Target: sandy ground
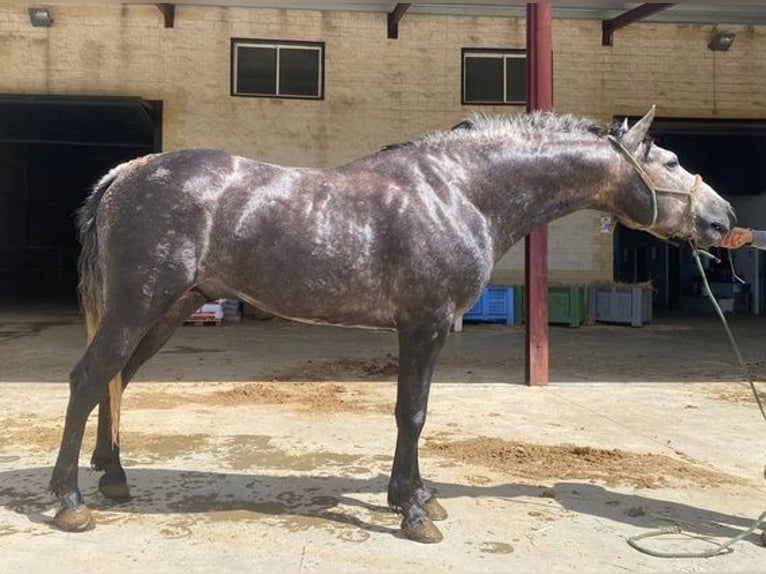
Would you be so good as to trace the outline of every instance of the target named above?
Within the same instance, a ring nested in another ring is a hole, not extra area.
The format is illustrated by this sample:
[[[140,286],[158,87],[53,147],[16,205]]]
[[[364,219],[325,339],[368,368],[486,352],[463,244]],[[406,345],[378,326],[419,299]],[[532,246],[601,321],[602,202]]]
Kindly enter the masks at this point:
[[[86,469],[94,438],[90,428],[81,460],[81,488],[98,521],[95,530],[78,534],[61,533],[49,524],[57,504],[45,490],[56,453],[68,392],[65,379],[82,349],[82,325],[73,309],[0,310],[0,573],[50,571],[51,559],[60,573],[106,568],[122,572],[339,571],[620,571],[763,572],[766,556],[759,530],[735,545],[732,553],[714,558],[658,559],[631,549],[626,538],[677,524],[685,533],[645,542],[658,550],[701,551],[744,531],[766,507],[766,426],[738,371],[723,331],[710,318],[662,318],[640,329],[599,324],[578,329],[551,328],[551,385],[544,389],[523,387],[523,328],[482,325],[452,335],[438,366],[421,450],[421,469],[451,515],[439,525],[446,539],[438,545],[419,545],[400,537],[397,517],[386,510],[386,490],[394,444],[395,340],[393,334],[304,326],[276,321],[183,328],[144,370],[126,394],[123,418],[123,457],[134,499],[119,506],[99,496],[96,474]],[[735,317],[734,330],[757,380],[765,381],[764,319]]]

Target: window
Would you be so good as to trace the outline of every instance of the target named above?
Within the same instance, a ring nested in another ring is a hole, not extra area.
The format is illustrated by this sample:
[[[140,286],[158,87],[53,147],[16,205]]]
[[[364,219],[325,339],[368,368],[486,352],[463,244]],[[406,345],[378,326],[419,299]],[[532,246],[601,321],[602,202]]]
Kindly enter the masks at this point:
[[[232,95],[249,96],[322,99],[323,95],[324,43],[304,43],[232,39]]]
[[[524,104],[526,100],[526,53],[522,50],[502,50],[462,49],[462,104]]]

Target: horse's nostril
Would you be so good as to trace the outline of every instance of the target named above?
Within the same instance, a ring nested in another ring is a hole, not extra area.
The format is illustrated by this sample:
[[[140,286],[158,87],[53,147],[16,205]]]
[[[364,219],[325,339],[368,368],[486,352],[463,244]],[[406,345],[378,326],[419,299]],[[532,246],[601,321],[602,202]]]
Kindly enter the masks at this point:
[[[716,222],[712,222],[714,223],[711,223],[711,228],[715,231],[719,233],[723,234],[727,232],[729,228],[727,225]]]

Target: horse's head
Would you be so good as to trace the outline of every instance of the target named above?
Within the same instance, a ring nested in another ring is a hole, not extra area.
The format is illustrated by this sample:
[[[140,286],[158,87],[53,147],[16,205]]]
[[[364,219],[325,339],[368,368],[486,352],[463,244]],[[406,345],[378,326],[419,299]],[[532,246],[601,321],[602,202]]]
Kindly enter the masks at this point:
[[[692,174],[681,166],[675,154],[654,144],[647,136],[651,124],[654,118],[654,107],[629,130],[626,123],[608,138],[621,156],[620,173],[628,173],[630,184],[621,191],[617,216],[626,227],[644,230],[662,238],[674,237],[692,241],[703,248],[719,241],[733,225],[735,218],[731,205],[697,175]]]

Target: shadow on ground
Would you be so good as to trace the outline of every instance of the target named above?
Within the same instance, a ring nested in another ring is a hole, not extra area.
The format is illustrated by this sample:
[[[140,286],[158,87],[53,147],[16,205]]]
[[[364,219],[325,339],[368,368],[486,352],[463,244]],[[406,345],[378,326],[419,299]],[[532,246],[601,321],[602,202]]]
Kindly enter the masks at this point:
[[[296,476],[136,468],[128,470],[133,499],[119,504],[103,498],[97,490],[98,473],[81,470],[81,486],[89,507],[96,511],[96,519],[103,524],[118,522],[136,514],[161,515],[194,515],[194,521],[252,521],[276,518],[285,529],[333,526],[399,536],[398,518],[384,507],[388,477],[381,474],[366,478],[306,475]],[[485,498],[520,502],[519,511],[526,515],[530,505],[551,504],[550,508],[591,516],[648,530],[678,525],[689,535],[704,537],[735,537],[752,525],[752,519],[641,494],[627,494],[587,482],[557,482],[553,487],[518,483],[509,483],[487,486],[435,482],[430,484],[449,511],[450,498]],[[27,517],[33,523],[52,525],[49,515],[56,502],[45,489],[52,471],[51,466],[0,472],[0,506]],[[370,495],[381,501],[380,505],[359,500]],[[744,540],[759,545],[757,535],[753,533]],[[453,513],[448,520],[459,522],[460,517]]]

